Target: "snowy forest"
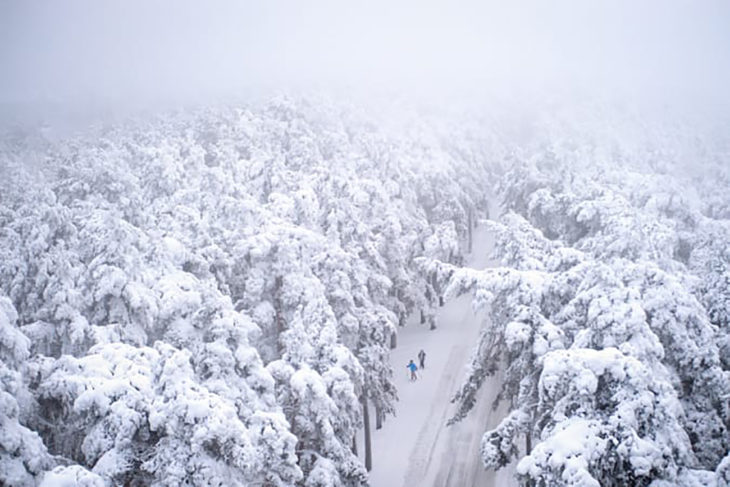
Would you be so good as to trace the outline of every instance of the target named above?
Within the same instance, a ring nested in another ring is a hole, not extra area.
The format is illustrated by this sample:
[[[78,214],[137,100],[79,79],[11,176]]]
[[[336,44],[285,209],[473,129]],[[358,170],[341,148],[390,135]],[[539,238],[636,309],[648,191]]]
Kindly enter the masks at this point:
[[[411,137],[391,138],[343,107],[294,102],[282,97],[255,111],[236,109],[171,116],[140,126],[108,128],[87,137],[52,144],[34,137],[4,139],[2,192],[2,278],[3,442],[1,475],[7,485],[33,485],[41,473],[61,464],[47,478],[83,478],[81,485],[365,485],[367,470],[352,451],[355,432],[363,423],[363,404],[371,404],[379,423],[395,410],[397,396],[387,355],[408,314],[419,312],[431,324],[440,289],[419,264],[420,257],[456,264],[483,205],[486,169],[468,134],[444,133],[450,140],[446,147],[424,127]]]
[[[483,432],[480,450],[464,452],[493,470],[514,462],[515,483],[527,486],[730,485],[730,140],[726,126],[657,122],[595,106],[581,114],[556,112],[520,125],[472,115],[414,112],[389,125],[365,110],[331,100],[280,96],[259,105],[170,113],[150,121],[97,127],[78,137],[50,140],[40,132],[10,132],[3,136],[0,253],[1,396],[0,477],[3,485],[161,485],[367,486],[367,465],[356,437],[360,428],[386,427],[399,406],[389,354],[405,324],[440,329],[435,312],[444,302],[467,293],[475,310],[486,310],[482,330],[456,396],[455,423],[475,408],[493,408],[474,399],[487,375],[501,376],[497,400],[509,405],[498,427]],[[481,225],[494,235],[496,267],[480,270],[461,267],[466,253],[472,251],[473,230]],[[498,212],[489,215],[487,198],[496,198]]]
[[[730,487],[730,3],[725,0],[416,0],[349,2],[330,0],[154,0],[5,0],[0,3],[0,487]]]

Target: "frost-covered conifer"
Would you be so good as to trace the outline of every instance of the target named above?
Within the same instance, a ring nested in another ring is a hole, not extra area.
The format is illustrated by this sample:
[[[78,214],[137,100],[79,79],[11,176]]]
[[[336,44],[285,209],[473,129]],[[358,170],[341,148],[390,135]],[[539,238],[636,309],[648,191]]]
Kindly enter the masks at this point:
[[[53,463],[44,443],[38,433],[27,427],[30,414],[33,410],[32,397],[23,378],[25,371],[25,361],[30,357],[30,341],[17,327],[17,313],[9,299],[0,295],[0,483],[5,485],[34,486],[44,470],[48,469]]]

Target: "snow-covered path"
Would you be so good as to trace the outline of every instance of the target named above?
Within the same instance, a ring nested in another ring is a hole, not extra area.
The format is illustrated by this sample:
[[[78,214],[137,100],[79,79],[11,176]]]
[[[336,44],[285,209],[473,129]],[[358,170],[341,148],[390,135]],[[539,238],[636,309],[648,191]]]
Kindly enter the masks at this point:
[[[483,386],[478,407],[460,423],[447,428],[446,423],[455,410],[450,400],[463,378],[482,320],[471,311],[471,296],[463,296],[446,304],[439,312],[436,331],[428,331],[428,326],[411,323],[400,332],[398,347],[392,351],[391,360],[396,375],[395,380],[399,392],[398,417],[389,417],[381,430],[373,432],[373,469],[370,474],[371,487],[453,486],[466,487],[472,486],[509,485],[509,481],[505,473],[486,472],[478,459],[479,443],[486,426],[494,426],[503,417],[503,411],[493,412],[489,406],[498,390],[499,378],[492,378]],[[475,231],[474,252],[466,264],[480,270],[487,266],[493,240],[482,226]],[[426,353],[426,366],[416,382],[409,382],[407,375],[406,365],[411,358],[417,363],[417,353],[422,348]]]

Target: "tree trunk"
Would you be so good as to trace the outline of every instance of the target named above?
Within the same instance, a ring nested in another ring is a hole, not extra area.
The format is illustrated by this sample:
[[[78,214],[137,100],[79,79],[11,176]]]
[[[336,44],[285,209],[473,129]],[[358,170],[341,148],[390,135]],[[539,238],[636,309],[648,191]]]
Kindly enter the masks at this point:
[[[420,324],[424,324],[426,321],[426,317],[423,309],[421,309],[420,312]]]
[[[372,459],[371,440],[371,436],[369,416],[369,409],[367,396],[364,390],[361,400],[363,405],[363,413],[365,445],[365,465],[368,472],[372,470]]]
[[[283,284],[283,280],[281,276],[277,276],[275,280],[275,290],[274,288],[277,335],[276,341],[277,343],[277,352],[279,357],[281,357],[283,353],[283,345],[281,342],[281,337],[284,331],[283,306],[281,299],[281,288]]]
[[[474,225],[473,210],[469,208],[468,213],[468,253],[472,253],[473,243],[473,231]]]
[[[531,433],[529,430],[527,433],[526,431],[525,442],[525,456],[529,455],[531,452]],[[532,479],[528,479],[526,483],[526,487],[536,487],[536,482]]]
[[[391,349],[395,349],[397,346],[397,332],[393,331],[395,332],[391,333],[390,342],[390,347]]]
[[[382,408],[377,404],[375,405],[376,423],[376,430],[378,430],[382,428],[383,422],[383,416]]]
[[[352,452],[356,457],[358,453],[357,446],[357,439],[355,435],[352,440],[352,444],[351,448]]]
[[[440,285],[437,278],[436,279],[436,274],[432,274],[430,281],[435,293],[438,297],[439,308],[444,305],[444,301]],[[449,260],[451,263],[452,256],[451,258],[451,254]]]

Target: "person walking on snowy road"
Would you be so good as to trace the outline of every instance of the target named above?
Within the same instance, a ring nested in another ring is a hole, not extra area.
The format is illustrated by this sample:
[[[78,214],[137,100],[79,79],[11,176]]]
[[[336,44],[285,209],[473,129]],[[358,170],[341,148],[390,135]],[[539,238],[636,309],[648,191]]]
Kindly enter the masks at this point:
[[[413,361],[414,360],[410,360],[409,365],[408,363],[407,367],[410,371],[410,380],[414,382],[417,378],[417,376],[416,372],[418,367],[416,365]]]
[[[425,359],[426,355],[423,349],[421,349],[418,354],[419,364],[420,369],[424,369],[425,367]]]

